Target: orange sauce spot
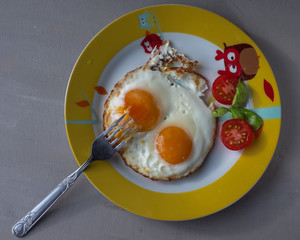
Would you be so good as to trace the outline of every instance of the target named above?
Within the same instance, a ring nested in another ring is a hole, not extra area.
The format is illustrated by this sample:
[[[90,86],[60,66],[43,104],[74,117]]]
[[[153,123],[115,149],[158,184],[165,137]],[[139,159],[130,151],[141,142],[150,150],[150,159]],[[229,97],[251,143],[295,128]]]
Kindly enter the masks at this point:
[[[134,89],[126,93],[125,98],[125,104],[124,108],[128,110],[130,115],[134,120],[141,128],[140,132],[141,131],[148,131],[155,127],[158,121],[160,115],[160,111],[158,107],[156,101],[152,95],[146,91],[141,89]]]
[[[156,148],[161,157],[167,162],[171,164],[178,164],[183,162],[187,160],[190,155],[192,151],[193,144],[191,139],[189,135],[182,129],[178,127],[172,126],[170,126],[165,128],[160,132],[156,138]]]

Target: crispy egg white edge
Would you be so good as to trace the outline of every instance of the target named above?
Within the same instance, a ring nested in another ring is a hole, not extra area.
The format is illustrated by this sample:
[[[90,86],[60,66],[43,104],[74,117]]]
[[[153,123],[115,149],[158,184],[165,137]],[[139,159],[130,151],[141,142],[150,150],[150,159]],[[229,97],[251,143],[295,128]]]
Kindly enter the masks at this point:
[[[135,88],[141,88],[151,93],[157,100],[159,109],[169,109],[170,114],[167,117],[168,122],[162,119],[166,117],[162,113],[158,124],[151,132],[145,133],[137,133],[130,142],[122,151],[122,155],[127,164],[140,173],[153,179],[157,179],[162,180],[179,178],[188,175],[201,166],[214,141],[215,127],[215,120],[212,115],[212,112],[197,95],[203,95],[203,91],[207,88],[205,82],[197,85],[191,78],[192,74],[185,74],[181,76],[181,80],[186,84],[186,87],[171,83],[167,76],[174,76],[174,71],[169,71],[166,75],[158,71],[153,71],[147,68],[143,67],[131,72],[121,81],[117,85],[117,91],[113,91],[106,104],[106,112],[107,118],[105,118],[107,127],[112,122],[119,117],[119,114],[114,113],[113,109],[119,106],[122,106],[126,92]],[[154,140],[157,134],[165,127],[173,125],[183,128],[189,134],[193,142],[193,150],[188,160],[182,163],[174,165],[168,163],[161,159],[156,149]],[[172,97],[182,95],[181,103],[176,106],[171,102],[169,96],[165,93],[171,90]],[[195,115],[195,119],[187,117],[186,114],[179,114],[182,110],[187,112],[192,111]],[[197,125],[205,126],[198,131]],[[159,163],[153,160],[153,159],[160,159]],[[193,109],[201,109],[201,111],[193,111]],[[140,149],[141,155],[139,153]]]

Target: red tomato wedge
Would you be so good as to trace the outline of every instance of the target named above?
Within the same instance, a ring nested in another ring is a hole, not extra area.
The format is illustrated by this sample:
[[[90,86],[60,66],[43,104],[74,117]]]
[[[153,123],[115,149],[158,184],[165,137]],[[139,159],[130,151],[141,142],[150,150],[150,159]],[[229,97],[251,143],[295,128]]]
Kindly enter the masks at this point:
[[[219,76],[214,82],[212,86],[212,93],[214,97],[219,103],[227,105],[231,105],[235,95],[236,91],[236,87],[239,81],[238,78],[229,74],[224,74],[220,76]]]
[[[221,126],[220,136],[223,143],[228,149],[233,150],[239,150],[244,148],[249,145],[252,139],[253,134],[250,126],[245,120],[239,119],[230,119],[223,123],[222,128]]]

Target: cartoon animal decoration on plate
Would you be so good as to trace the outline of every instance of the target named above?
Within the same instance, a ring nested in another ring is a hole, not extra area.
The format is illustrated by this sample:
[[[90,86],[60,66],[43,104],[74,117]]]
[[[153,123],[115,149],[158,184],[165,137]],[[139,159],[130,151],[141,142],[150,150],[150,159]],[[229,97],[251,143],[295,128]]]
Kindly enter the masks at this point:
[[[145,13],[138,15],[139,22],[140,26],[140,28],[148,29],[153,28],[153,26],[154,22],[153,17],[150,13],[146,12]]]
[[[142,41],[140,45],[144,48],[145,52],[150,54],[155,47],[156,46],[157,48],[161,46],[163,43],[163,42],[160,37],[156,34],[151,33],[148,31],[146,31],[146,36]]]
[[[224,60],[225,67],[225,71],[223,70],[217,71],[221,75],[225,74],[230,74],[236,77],[240,77],[244,80],[249,80],[254,78],[259,68],[259,57],[254,49],[251,45],[244,43],[231,46],[227,46],[224,42],[224,52],[217,50],[216,52],[217,54],[215,58],[218,61],[222,59]]]

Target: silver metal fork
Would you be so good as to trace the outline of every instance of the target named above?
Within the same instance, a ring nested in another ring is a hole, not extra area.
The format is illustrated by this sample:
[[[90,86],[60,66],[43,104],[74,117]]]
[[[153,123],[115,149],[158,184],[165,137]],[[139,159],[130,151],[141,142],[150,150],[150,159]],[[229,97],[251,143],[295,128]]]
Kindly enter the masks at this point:
[[[90,158],[77,169],[77,170],[67,177],[55,188],[37,205],[12,227],[12,232],[15,236],[20,237],[24,236],[38,221],[54,204],[73,184],[78,177],[93,161],[98,160],[106,160],[113,156],[116,152],[120,150],[126,143],[139,129],[139,127],[135,127],[135,122],[128,124],[133,119],[129,118],[119,127],[117,126],[125,116],[126,113],[117,120],[105,131],[96,138],[92,145],[92,149]],[[120,130],[123,130],[120,137],[113,139]],[[111,131],[115,128],[117,128],[115,131]]]

